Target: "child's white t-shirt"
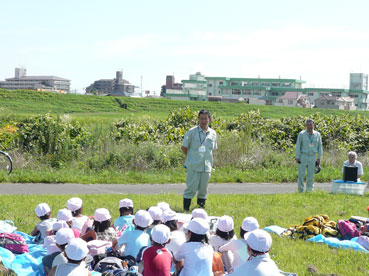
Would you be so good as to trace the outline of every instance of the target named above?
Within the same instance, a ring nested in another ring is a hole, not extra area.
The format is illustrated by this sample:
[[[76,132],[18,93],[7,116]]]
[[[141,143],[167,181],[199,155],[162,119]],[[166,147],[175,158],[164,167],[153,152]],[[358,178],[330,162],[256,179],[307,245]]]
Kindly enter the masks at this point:
[[[212,270],[213,250],[212,246],[199,242],[185,242],[179,249],[175,255],[175,259],[178,261],[184,259],[184,266],[181,271],[180,276],[212,276],[213,274]]]
[[[52,228],[53,224],[57,221],[55,218],[51,218],[39,222],[36,226],[37,230],[39,231],[41,236],[39,244],[43,244],[44,239],[49,235],[49,231],[53,229]]]
[[[245,240],[244,239],[234,240],[232,239],[231,241],[224,245],[219,248],[220,253],[221,252],[230,251],[233,253],[234,259],[232,265],[234,269],[246,262],[249,256],[247,252],[247,244]]]
[[[228,243],[232,240],[236,240],[238,238],[235,236],[230,240],[226,240],[222,238],[217,235],[213,235],[210,237],[209,244],[213,247],[214,251],[218,252],[220,247]]]
[[[181,231],[177,230],[170,233],[170,241],[165,247],[174,255],[179,249],[186,241],[186,239],[185,234]]]
[[[76,229],[80,232],[81,232],[84,225],[88,219],[88,217],[86,216],[83,216],[79,217],[74,217],[73,220],[72,224],[72,228]]]

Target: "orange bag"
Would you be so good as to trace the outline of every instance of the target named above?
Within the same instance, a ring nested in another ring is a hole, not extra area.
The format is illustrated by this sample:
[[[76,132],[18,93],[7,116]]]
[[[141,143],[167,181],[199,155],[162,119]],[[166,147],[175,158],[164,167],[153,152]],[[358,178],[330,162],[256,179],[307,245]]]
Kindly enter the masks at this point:
[[[212,269],[213,273],[218,272],[223,272],[224,274],[224,265],[222,259],[222,254],[219,252],[214,252],[213,254]]]

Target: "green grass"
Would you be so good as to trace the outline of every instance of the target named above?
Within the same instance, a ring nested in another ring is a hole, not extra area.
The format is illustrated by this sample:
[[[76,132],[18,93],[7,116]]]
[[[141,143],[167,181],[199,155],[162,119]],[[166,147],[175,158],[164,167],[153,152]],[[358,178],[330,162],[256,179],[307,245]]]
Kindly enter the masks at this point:
[[[185,183],[185,169],[181,168],[160,170],[134,171],[132,170],[123,172],[118,170],[111,169],[109,170],[91,171],[70,167],[58,169],[53,169],[46,165],[40,168],[26,169],[19,169],[15,168],[11,175],[0,174],[0,182],[11,183],[71,183],[92,184],[97,183],[120,184],[129,184],[154,183],[158,184],[165,183]],[[215,169],[211,176],[210,182],[215,183],[274,183],[297,182],[297,168],[286,167],[251,169],[244,171],[231,167]],[[322,171],[315,178],[315,182],[329,182],[333,180],[342,178],[341,170],[333,167],[324,167]],[[369,171],[365,170],[364,176],[360,179],[367,182]]]
[[[195,110],[205,108],[215,113],[220,117],[226,119],[230,119],[251,110],[260,110],[261,114],[268,118],[279,118],[287,116],[300,115],[307,116],[316,112],[324,114],[329,114],[340,115],[345,114],[369,116],[369,113],[362,111],[346,111],[323,109],[306,109],[290,107],[268,106],[259,106],[242,103],[209,102],[187,101],[183,101],[164,99],[119,97],[118,99],[123,103],[127,104],[128,109],[121,108],[117,102],[116,97],[67,94],[57,94],[49,92],[42,92],[22,90],[13,91],[0,89],[0,113],[4,116],[12,116],[16,118],[22,118],[36,114],[43,114],[49,112],[55,114],[71,114],[74,119],[104,123],[114,121],[126,117],[140,118],[145,117],[165,119],[171,111],[188,106]]]
[[[369,216],[365,208],[368,203],[368,194],[364,196],[335,195],[324,192],[315,192],[308,194],[257,195],[244,194],[240,195],[210,195],[206,207],[207,212],[211,215],[221,216],[227,214],[234,218],[236,232],[238,236],[238,230],[244,217],[253,216],[257,218],[261,227],[272,225],[278,225],[285,228],[293,224],[301,224],[305,218],[311,215],[326,214],[333,220],[346,219],[353,215]],[[326,245],[316,244],[298,240],[283,239],[273,234],[273,243],[271,253],[272,257],[283,271],[295,272],[299,275],[310,275],[307,270],[308,265],[315,265],[322,274],[335,273],[339,275],[368,275],[367,269],[369,264],[368,255],[350,250],[336,249],[330,248]],[[65,208],[67,199],[72,195],[20,195],[14,196],[0,195],[1,205],[0,219],[10,219],[14,221],[19,230],[29,233],[37,222],[37,218],[34,213],[34,208],[38,203],[47,202],[55,215],[60,208]],[[181,211],[182,200],[180,195],[167,194],[157,195],[95,195],[79,195],[84,201],[84,214],[93,215],[95,209],[103,207],[109,209],[114,220],[118,215],[118,204],[120,199],[128,197],[134,201],[135,210],[144,209],[161,201],[167,201],[175,211]]]

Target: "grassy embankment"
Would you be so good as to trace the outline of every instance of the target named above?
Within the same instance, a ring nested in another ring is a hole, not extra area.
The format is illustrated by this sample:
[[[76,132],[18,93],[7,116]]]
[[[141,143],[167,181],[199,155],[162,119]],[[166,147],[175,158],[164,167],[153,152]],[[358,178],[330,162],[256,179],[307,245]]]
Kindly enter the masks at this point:
[[[102,140],[103,150],[95,153],[91,150],[87,151],[83,159],[61,164],[57,169],[38,161],[34,156],[30,156],[16,150],[11,152],[15,162],[15,168],[12,176],[0,176],[2,182],[67,182],[90,183],[166,183],[185,182],[185,173],[183,167],[161,169],[159,164],[163,150],[154,145],[146,145],[134,147],[123,144],[117,144],[109,138],[111,126],[120,119],[129,117],[135,120],[146,120],[167,118],[170,112],[189,105],[193,110],[206,108],[216,113],[217,117],[227,120],[231,120],[240,114],[252,110],[259,110],[263,116],[276,119],[282,117],[297,115],[307,116],[318,111],[324,114],[332,114],[339,116],[344,114],[369,116],[368,112],[349,112],[323,109],[319,110],[270,106],[254,106],[243,103],[197,102],[160,99],[117,98],[122,103],[127,104],[127,109],[121,108],[115,97],[106,97],[79,95],[63,95],[51,93],[28,91],[14,91],[0,90],[0,123],[5,120],[16,121],[33,115],[47,113],[70,116],[87,127],[96,140]],[[264,148],[254,148],[250,150],[254,164],[252,169],[241,169],[224,165],[233,158],[234,148],[243,145],[241,140],[237,145],[220,137],[219,142],[219,151],[215,153],[215,164],[223,163],[212,174],[211,182],[294,182],[297,177],[296,165],[293,161],[293,154],[277,153]],[[316,181],[328,181],[341,177],[340,166],[345,158],[345,154],[333,152],[325,155],[322,172],[316,177]],[[107,162],[130,162],[134,161],[136,165],[129,169],[118,169],[95,164],[103,160]],[[179,159],[184,158],[179,148],[170,149],[171,153]],[[148,160],[154,160],[151,165],[142,165]],[[123,159],[128,155],[130,159]]]
[[[210,195],[206,208],[209,214],[219,216],[226,214],[234,217],[236,234],[239,235],[239,228],[244,217],[253,216],[257,218],[261,227],[272,225],[278,225],[285,228],[293,224],[301,224],[305,218],[311,215],[326,214],[333,220],[346,219],[353,215],[368,216],[365,208],[368,203],[368,196],[331,195],[326,192],[314,192],[309,194],[259,195]],[[336,249],[330,248],[326,245],[315,244],[300,240],[283,239],[273,234],[273,243],[271,253],[272,257],[283,271],[295,272],[299,275],[311,275],[307,269],[309,265],[313,265],[324,275],[361,275],[368,275],[367,269],[369,264],[368,255],[350,250]],[[2,196],[1,197],[1,206],[0,219],[12,219],[20,231],[30,233],[37,221],[33,210],[38,203],[47,202],[53,210],[54,217],[59,209],[65,208],[67,199],[71,196],[64,195],[50,196],[27,195],[21,196]],[[128,197],[134,201],[135,210],[144,209],[161,201],[167,201],[175,211],[181,211],[181,196],[172,194],[152,195],[122,195],[79,195],[84,201],[84,214],[93,215],[95,209],[103,207],[109,209],[114,220],[118,215],[118,203],[121,198]]]

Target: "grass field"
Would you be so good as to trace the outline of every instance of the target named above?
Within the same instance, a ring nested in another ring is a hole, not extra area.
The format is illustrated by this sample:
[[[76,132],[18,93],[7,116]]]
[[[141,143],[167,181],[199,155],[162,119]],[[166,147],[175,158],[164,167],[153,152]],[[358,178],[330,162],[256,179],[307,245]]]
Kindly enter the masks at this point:
[[[253,216],[257,218],[261,227],[272,225],[278,225],[285,228],[293,224],[301,224],[305,218],[311,215],[326,214],[333,220],[346,219],[353,215],[368,216],[365,207],[369,204],[368,195],[362,196],[335,195],[324,192],[314,192],[309,194],[259,195],[210,195],[207,204],[206,209],[209,214],[218,216],[229,215],[234,218],[237,236],[243,218],[247,216]],[[271,253],[272,257],[283,271],[295,272],[299,275],[311,275],[307,269],[310,264],[316,266],[322,275],[361,275],[368,275],[368,268],[369,262],[368,255],[350,250],[336,249],[329,248],[327,245],[315,244],[299,240],[283,239],[273,234],[273,243]],[[71,197],[66,195],[48,196],[29,195],[17,196],[3,196],[1,198],[1,206],[0,219],[10,219],[14,221],[19,230],[29,233],[37,222],[34,209],[38,203],[47,202],[55,215],[60,208],[65,208],[67,199]],[[134,202],[135,210],[143,209],[156,204],[160,201],[167,201],[175,211],[181,212],[182,196],[173,194],[151,195],[125,195],[123,190],[121,195],[79,195],[84,201],[84,214],[93,215],[95,209],[103,207],[109,209],[114,220],[118,215],[118,206],[119,200],[129,196]]]
[[[70,114],[75,119],[84,121],[99,122],[103,123],[120,119],[123,117],[144,118],[158,118],[162,119],[167,118],[170,112],[189,105],[193,110],[197,110],[205,108],[213,112],[218,116],[225,119],[230,119],[251,110],[260,110],[261,114],[268,118],[278,118],[287,116],[300,115],[307,116],[313,113],[318,112],[325,114],[329,114],[340,115],[345,114],[369,116],[369,112],[359,111],[344,111],[324,109],[306,109],[289,107],[269,106],[259,106],[242,103],[206,102],[169,100],[170,99],[139,98],[100,96],[68,94],[57,94],[49,92],[24,91],[22,90],[12,91],[0,89],[0,118],[6,116],[11,116],[20,118],[36,114],[43,114],[49,112],[55,114]],[[117,100],[127,105],[127,109],[121,108]]]

